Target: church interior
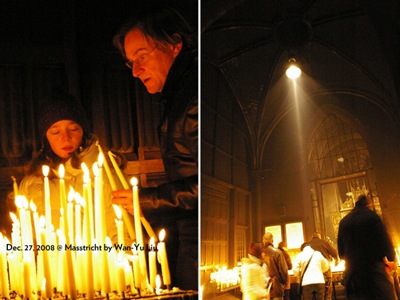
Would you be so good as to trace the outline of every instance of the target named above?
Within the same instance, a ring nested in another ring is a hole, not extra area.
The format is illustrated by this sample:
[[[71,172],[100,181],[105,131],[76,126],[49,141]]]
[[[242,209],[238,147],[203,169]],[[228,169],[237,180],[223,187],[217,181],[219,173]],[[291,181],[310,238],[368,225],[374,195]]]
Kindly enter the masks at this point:
[[[358,195],[365,193],[373,197],[375,209],[382,217],[396,247],[400,246],[400,191],[398,180],[400,173],[400,108],[399,104],[400,80],[400,20],[399,1],[348,1],[292,0],[274,1],[237,0],[232,1],[202,1],[201,22],[201,189],[201,284],[206,287],[223,269],[234,270],[247,253],[250,242],[260,242],[265,229],[274,233],[274,244],[284,240],[293,256],[297,253],[302,242],[310,240],[314,231],[320,232],[323,238],[336,246],[338,223],[353,207]],[[285,73],[289,65],[294,62],[302,69],[299,79],[289,79]]]

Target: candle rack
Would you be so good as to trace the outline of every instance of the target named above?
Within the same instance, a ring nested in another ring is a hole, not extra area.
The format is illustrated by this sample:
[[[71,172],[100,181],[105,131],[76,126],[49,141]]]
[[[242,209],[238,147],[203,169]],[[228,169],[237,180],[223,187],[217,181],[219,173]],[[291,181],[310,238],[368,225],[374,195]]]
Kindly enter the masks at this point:
[[[61,163],[58,173],[60,210],[59,228],[55,230],[52,219],[51,198],[48,175],[49,167],[43,166],[43,189],[45,209],[45,215],[39,216],[32,201],[29,209],[28,201],[23,195],[19,195],[18,188],[14,184],[14,192],[16,196],[17,212],[9,214],[13,219],[11,241],[0,233],[0,299],[36,299],[40,300],[51,299],[134,299],[158,297],[158,299],[190,295],[195,297],[197,291],[183,291],[178,288],[170,288],[170,275],[164,238],[167,234],[162,229],[159,243],[150,225],[140,213],[137,179],[132,177],[132,196],[133,200],[135,228],[128,228],[129,235],[134,241],[132,247],[125,247],[124,241],[112,244],[110,239],[106,236],[105,219],[103,169],[107,176],[111,176],[111,172],[99,146],[99,160],[93,164],[93,173],[90,174],[89,168],[82,164],[83,178],[82,195],[74,191],[66,193],[68,188],[64,179],[64,167]],[[144,243],[142,225],[152,242],[148,248]],[[122,174],[117,165],[112,164],[124,186],[128,183],[121,178]],[[108,182],[112,183],[112,190],[116,190],[114,178],[109,177]],[[124,214],[118,216],[118,222],[124,222]],[[157,273],[158,268],[162,270],[161,275]],[[132,226],[126,222],[125,226]],[[133,254],[129,254],[127,248]],[[81,251],[75,249],[86,249]]]

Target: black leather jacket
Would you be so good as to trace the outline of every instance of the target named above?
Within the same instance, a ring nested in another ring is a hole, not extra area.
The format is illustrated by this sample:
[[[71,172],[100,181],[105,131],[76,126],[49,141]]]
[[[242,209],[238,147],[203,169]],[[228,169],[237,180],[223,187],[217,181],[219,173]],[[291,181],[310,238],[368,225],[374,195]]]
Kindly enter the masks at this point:
[[[171,212],[170,217],[178,218],[189,213],[197,218],[198,204],[198,75],[197,58],[195,53],[186,50],[182,50],[175,60],[170,70],[162,92],[161,99],[165,104],[165,109],[163,119],[159,129],[160,147],[168,183],[152,188],[141,189],[140,194],[141,206],[144,214],[154,214],[154,209],[164,212]]]

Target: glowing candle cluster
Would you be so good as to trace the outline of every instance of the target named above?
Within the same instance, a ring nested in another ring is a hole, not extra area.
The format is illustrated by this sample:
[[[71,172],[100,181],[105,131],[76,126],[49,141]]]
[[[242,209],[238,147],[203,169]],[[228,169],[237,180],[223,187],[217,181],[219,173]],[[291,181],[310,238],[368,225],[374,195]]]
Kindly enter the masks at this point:
[[[139,204],[138,183],[136,177],[131,180],[133,197],[134,227],[129,223],[127,212],[118,206],[114,207],[116,215],[115,221],[118,232],[118,244],[113,244],[107,235],[103,169],[113,188],[117,186],[100,148],[99,160],[93,164],[92,173],[88,167],[82,163],[83,179],[82,196],[71,187],[67,187],[64,179],[65,173],[64,165],[61,164],[57,172],[58,176],[60,209],[60,219],[52,220],[52,198],[49,180],[49,166],[42,166],[43,176],[44,215],[38,215],[36,204],[19,194],[15,186],[17,213],[10,212],[12,224],[11,242],[0,233],[0,297],[10,299],[10,291],[15,291],[25,298],[40,298],[66,297],[73,300],[81,297],[92,299],[98,296],[104,296],[114,291],[122,294],[128,291],[142,295],[151,295],[162,293],[161,280],[168,290],[171,283],[165,244],[165,230],[160,231],[159,243],[151,227],[142,215]],[[125,188],[127,184],[112,155],[109,156],[115,171]],[[127,226],[129,235],[134,241],[132,245],[126,246],[124,238],[124,226]],[[149,244],[145,246],[142,229],[143,225],[150,238]],[[55,229],[53,224],[58,220],[59,228]],[[158,267],[162,272],[162,277],[157,271]]]

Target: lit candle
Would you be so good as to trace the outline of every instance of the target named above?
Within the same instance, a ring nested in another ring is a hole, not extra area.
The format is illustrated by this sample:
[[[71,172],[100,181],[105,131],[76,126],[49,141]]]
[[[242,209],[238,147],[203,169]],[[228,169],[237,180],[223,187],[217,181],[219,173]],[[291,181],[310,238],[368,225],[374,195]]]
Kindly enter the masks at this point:
[[[120,245],[124,245],[124,232],[123,223],[121,219],[122,217],[122,213],[118,205],[113,204],[113,206],[117,219],[115,219],[116,227],[117,225],[118,238],[118,242]]]
[[[150,280],[150,284],[154,289],[156,286],[156,280],[157,270],[156,261],[155,242],[153,237],[152,237],[149,244],[150,248],[148,255],[149,255],[149,272]]]
[[[138,181],[136,177],[134,177],[131,179],[133,198],[133,209],[136,238],[137,243],[139,247],[144,247],[143,236],[142,230],[140,213],[141,211],[139,202],[138,187]],[[144,288],[147,284],[148,280],[147,271],[146,257],[144,251],[139,251],[139,261],[142,277],[142,287]]]
[[[89,170],[85,163],[81,163],[81,167],[84,173],[84,181],[86,184],[87,189],[86,187],[87,200],[86,204],[88,208],[89,217],[89,222],[91,235],[91,239],[95,238],[94,237],[94,214],[93,201],[93,197],[91,185],[90,171]]]
[[[32,299],[31,294],[32,296],[31,279],[32,281],[31,274],[31,265],[30,258],[24,258],[23,263],[23,269],[24,287],[24,298],[28,299]]]
[[[112,243],[109,237],[106,237],[106,244],[108,248],[108,249],[112,249],[108,252],[108,265],[110,276],[110,286],[112,291],[116,290],[118,289],[116,277],[116,272],[115,268],[116,260],[116,252],[114,247],[112,247]]]
[[[133,293],[135,289],[134,287],[133,276],[132,268],[127,258],[124,258],[123,261],[125,277],[125,282],[127,287],[129,285],[131,288],[131,292]]]
[[[74,267],[72,255],[71,251],[65,251],[66,261],[66,265],[68,277],[68,293],[71,299],[75,300],[77,296],[76,293],[76,286],[74,272]],[[67,212],[66,194],[64,178],[65,173],[65,169],[62,163],[59,168],[59,172],[60,194],[60,205],[64,212]],[[69,245],[71,244],[70,237],[68,233],[69,229],[68,221],[68,215],[64,215],[63,220],[63,227],[64,231],[63,231],[66,244]]]
[[[134,245],[133,243],[132,245],[132,254],[133,252],[132,260],[134,275],[134,279],[136,288],[139,289],[142,287],[142,276],[141,271],[138,254]]]
[[[98,162],[93,164],[92,170],[94,175],[94,188],[95,192],[94,196],[95,200],[96,232],[96,238],[100,245],[104,245],[106,241],[106,214],[105,203],[103,193],[103,176],[102,167],[104,159],[104,155],[99,155]],[[110,279],[110,274],[108,266],[108,255],[106,251],[102,251],[100,254],[100,265],[99,263],[101,277],[102,283],[101,281],[102,289],[103,293],[107,294],[111,292]]]
[[[85,203],[85,213],[84,217],[85,229],[85,237],[84,244],[91,245],[92,239],[92,234],[90,222],[91,218],[90,217],[90,212],[89,208],[90,204],[88,189],[89,174],[84,170],[83,196]],[[87,285],[86,286],[87,290],[86,291],[87,293],[86,298],[90,299],[94,299],[94,287],[93,266],[93,262],[92,251],[85,251],[86,271],[86,281]]]
[[[118,290],[122,293],[124,292],[126,287],[125,280],[125,273],[123,259],[123,252],[119,252],[117,256],[116,267],[116,273],[118,288]]]
[[[7,272],[7,268],[6,249],[5,247],[6,243],[6,239],[4,239],[2,233],[0,233],[0,279],[1,277],[0,283],[1,293],[2,297],[7,298],[9,298],[9,280]]]
[[[70,189],[68,195],[67,211],[68,227],[68,234],[70,238],[70,241],[75,244],[75,240],[74,221],[74,206],[73,201],[75,196],[75,192],[73,188],[70,185]]]
[[[104,168],[106,172],[107,177],[110,183],[110,185],[113,191],[117,190],[117,187],[114,179],[111,173],[111,171],[107,161],[104,157],[104,155],[102,151],[101,147],[97,142],[97,144],[99,151],[99,161],[103,161]]]
[[[85,273],[85,266],[86,262],[84,260],[84,252],[79,250],[76,254],[76,262],[75,277],[77,278],[81,278],[83,273],[84,275]],[[85,284],[85,280],[84,279],[82,280],[77,280],[77,290],[81,293],[86,290]],[[83,245],[82,240],[80,235],[76,235],[76,244],[78,247]]]
[[[125,189],[129,189],[129,186],[123,174],[116,161],[115,160],[114,156],[116,156],[110,151],[108,151],[108,155],[113,166],[117,174],[117,175],[121,182],[124,188]]]
[[[28,218],[28,212],[25,210],[28,208],[27,199],[23,196],[17,196],[15,200],[16,205],[19,210],[20,217],[21,233],[22,244],[25,245],[31,245],[33,244],[32,235],[32,231],[31,224],[27,222],[29,222],[30,218]],[[27,254],[25,250],[26,247],[22,247],[24,258]]]
[[[157,296],[159,294],[161,294],[161,279],[159,274],[157,274],[156,277],[156,292]]]
[[[51,224],[52,224],[51,210],[50,193],[49,179],[48,176],[50,168],[46,165],[43,165],[42,167],[42,171],[44,178],[44,194],[45,208],[45,212],[46,224],[50,225]]]
[[[45,288],[44,290],[45,294],[45,298],[52,298],[52,288],[51,275],[49,262],[48,251],[41,251],[43,262],[43,274],[45,281]],[[47,245],[45,226],[46,221],[44,217],[42,215],[39,220],[39,224],[41,228],[40,231],[40,238],[43,246]]]
[[[78,235],[81,239],[82,233],[82,229],[81,212],[81,208],[82,198],[80,194],[76,192],[75,195],[75,236],[78,237]],[[75,239],[76,241],[76,238]]]
[[[33,201],[31,199],[30,206],[31,211],[32,209],[33,215],[33,221],[35,229],[36,242],[39,246],[41,243],[40,238],[39,223],[39,219],[37,211],[37,208]]]
[[[159,237],[159,242],[157,247],[158,251],[158,260],[161,265],[163,281],[164,285],[168,287],[171,283],[169,268],[167,257],[166,249],[164,241],[165,235],[166,234],[164,229],[163,228],[160,232]]]

